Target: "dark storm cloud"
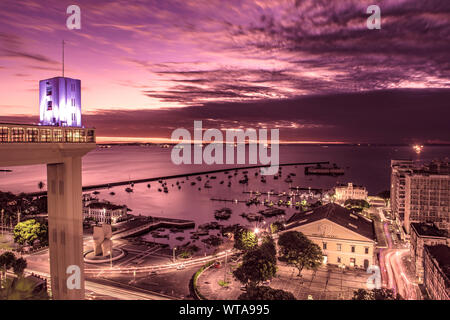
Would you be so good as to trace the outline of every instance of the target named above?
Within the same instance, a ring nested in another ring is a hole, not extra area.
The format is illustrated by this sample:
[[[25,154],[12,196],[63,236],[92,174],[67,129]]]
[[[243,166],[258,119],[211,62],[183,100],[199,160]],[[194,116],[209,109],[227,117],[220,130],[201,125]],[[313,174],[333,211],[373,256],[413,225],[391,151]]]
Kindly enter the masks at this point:
[[[263,127],[280,129],[280,139],[293,141],[306,140],[359,142],[402,143],[433,141],[450,142],[450,133],[448,129],[450,89],[399,89],[395,90],[383,90],[371,92],[351,93],[303,97],[278,101],[245,103],[214,103],[177,109],[122,111],[106,111],[85,116],[86,125],[96,125],[101,136],[115,136],[123,134],[123,128],[127,127],[127,136],[144,137],[148,136],[169,138],[172,130],[182,127],[192,130],[194,120],[203,120],[203,128],[259,128]]]
[[[385,143],[441,142],[450,143],[450,133],[448,129],[450,89],[397,89],[366,92],[308,96],[291,99],[261,102],[229,103],[208,103],[202,106],[192,106],[184,108],[152,110],[106,110],[84,115],[83,119],[85,126],[97,127],[97,136],[115,137],[155,137],[170,138],[171,132],[178,128],[187,128],[192,132],[193,120],[202,120],[204,128],[230,129],[235,128],[279,128],[281,141],[331,141],[354,142]],[[39,122],[36,117],[19,116],[21,117],[1,117],[0,122]]]
[[[381,30],[368,30],[366,8],[375,3],[370,0],[233,0],[133,1],[79,0],[83,15],[83,31],[71,33],[74,43],[79,43],[77,58],[84,72],[93,72],[84,82],[96,78],[98,92],[108,92],[111,82],[119,87],[111,96],[91,95],[85,110],[99,110],[85,116],[86,123],[99,128],[98,136],[169,137],[171,130],[180,127],[192,127],[193,120],[204,120],[206,126],[223,128],[246,127],[279,127],[283,140],[326,140],[390,142],[408,142],[415,139],[422,140],[450,141],[447,124],[450,83],[450,0],[380,0],[376,2],[381,8]],[[53,44],[66,34],[65,25],[58,20],[66,6],[59,1],[28,1],[29,6],[22,7],[20,1],[1,1],[0,20],[0,49],[1,66],[12,68],[17,60],[25,60],[31,71],[58,71],[58,65],[47,56],[54,53]],[[127,99],[127,106],[117,105],[114,97]],[[33,18],[33,24],[26,24],[27,17]],[[42,49],[41,41],[47,45],[47,51]],[[33,43],[37,52],[30,51]]]
[[[220,23],[225,32],[198,45],[207,48],[214,48],[228,54],[261,61],[261,65],[273,60],[273,67],[224,69],[216,70],[201,70],[200,66],[193,64],[178,68],[173,64],[152,65],[145,61],[140,64],[150,71],[174,82],[173,88],[162,92],[143,92],[148,96],[157,97],[165,101],[185,103],[204,103],[204,99],[214,99],[218,101],[243,100],[292,98],[306,94],[363,91],[378,89],[429,87],[450,87],[450,0],[414,0],[406,1],[390,0],[378,1],[382,19],[381,30],[368,30],[366,26],[366,8],[373,2],[348,0],[332,1],[305,0],[299,1],[261,2],[259,8],[247,8],[244,3],[232,2],[228,5],[236,11],[236,17],[211,15],[210,20]],[[251,88],[262,83],[262,88],[256,88],[253,96],[243,86]],[[220,90],[230,83],[239,87],[235,90]],[[203,35],[209,33],[198,26],[194,31]],[[185,27],[186,34],[193,32],[191,25]],[[178,83],[191,83],[183,89]],[[155,66],[166,70],[161,71],[155,70]],[[204,25],[201,18],[197,25]],[[249,80],[248,74],[255,75]],[[240,19],[245,13],[246,19]],[[198,86],[194,91],[192,85]]]

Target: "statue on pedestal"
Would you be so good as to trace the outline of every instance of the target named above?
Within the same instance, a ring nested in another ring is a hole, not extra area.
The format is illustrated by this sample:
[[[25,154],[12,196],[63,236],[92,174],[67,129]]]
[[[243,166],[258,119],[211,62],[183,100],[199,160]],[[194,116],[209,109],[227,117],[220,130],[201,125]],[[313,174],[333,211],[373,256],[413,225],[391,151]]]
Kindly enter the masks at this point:
[[[94,243],[94,255],[97,256],[101,255],[104,256],[110,255],[112,252],[112,239],[111,241],[112,234],[112,230],[111,225],[107,224],[103,224],[101,227],[97,226],[94,227],[93,237]]]

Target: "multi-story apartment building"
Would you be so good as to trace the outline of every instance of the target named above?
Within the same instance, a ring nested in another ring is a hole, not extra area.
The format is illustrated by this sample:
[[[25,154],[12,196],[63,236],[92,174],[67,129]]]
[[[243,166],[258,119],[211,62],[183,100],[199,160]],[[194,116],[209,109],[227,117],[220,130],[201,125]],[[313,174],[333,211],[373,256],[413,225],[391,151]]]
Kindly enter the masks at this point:
[[[287,222],[286,227],[287,231],[297,231],[301,232],[322,249],[323,255],[323,263],[351,267],[357,267],[367,269],[367,267],[374,264],[374,252],[376,244],[376,238],[372,220],[368,219],[341,206],[335,203],[331,203],[310,211],[295,213]]]
[[[450,239],[448,236],[448,232],[445,230],[438,229],[435,225],[431,224],[423,223],[411,223],[410,242],[410,254],[413,264],[417,279],[419,283],[423,283],[424,271],[423,263],[424,247],[425,245],[432,246],[440,244],[447,245],[445,244],[450,244]]]
[[[368,193],[365,187],[361,186],[353,185],[353,183],[349,183],[346,185],[339,185],[335,187],[335,197],[337,202],[342,203],[349,199],[363,200],[367,200]]]
[[[450,167],[448,159],[444,161],[434,161],[425,165],[421,165],[412,161],[396,160],[391,160],[391,203],[392,211],[401,222],[406,232],[410,234],[410,222],[430,222],[435,224],[440,229],[450,230]]]
[[[430,299],[435,300],[450,300],[450,247],[446,245],[438,245],[434,246],[425,246],[424,251],[424,282],[426,290]]]
[[[411,170],[414,165],[414,162],[410,160],[391,160],[391,188],[390,195],[391,209],[395,216],[397,218],[401,221],[405,220],[404,219],[405,211],[405,195],[406,197],[405,182],[406,174],[408,174]]]

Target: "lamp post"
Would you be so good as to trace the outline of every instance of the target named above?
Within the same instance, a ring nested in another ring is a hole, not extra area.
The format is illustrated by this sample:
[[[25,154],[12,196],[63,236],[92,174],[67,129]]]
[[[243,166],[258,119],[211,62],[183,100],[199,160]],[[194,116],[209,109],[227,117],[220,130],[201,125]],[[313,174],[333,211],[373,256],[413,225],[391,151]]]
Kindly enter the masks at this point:
[[[226,250],[225,253],[225,257],[224,272],[224,285],[225,285],[227,281],[226,282],[227,276],[227,258],[228,250]]]
[[[178,249],[175,247],[173,249],[173,261],[175,264],[176,260],[175,251]]]

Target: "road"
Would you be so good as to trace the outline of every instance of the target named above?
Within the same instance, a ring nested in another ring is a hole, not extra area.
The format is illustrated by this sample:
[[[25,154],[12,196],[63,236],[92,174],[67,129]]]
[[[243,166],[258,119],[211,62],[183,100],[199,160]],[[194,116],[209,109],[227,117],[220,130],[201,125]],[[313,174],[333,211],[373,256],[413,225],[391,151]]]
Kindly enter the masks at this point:
[[[149,291],[144,292],[133,289],[131,290],[119,287],[116,285],[107,285],[94,282],[90,281],[85,281],[85,288],[87,297],[93,299],[102,296],[108,299],[112,298],[122,300],[175,300],[168,296],[163,295]],[[32,266],[31,268],[27,268],[27,274],[33,273],[48,279],[50,278],[50,273],[34,270]]]
[[[152,271],[177,272],[181,269],[196,266],[200,266],[209,261],[223,259],[226,255],[230,256],[233,250],[226,250],[217,254],[193,259],[181,262],[152,265],[125,267],[116,266],[112,268],[108,266],[106,267],[101,266],[93,268],[85,268],[85,275],[103,282],[103,283],[85,280],[86,297],[94,299],[100,297],[124,300],[172,300],[176,298],[144,289],[139,289],[129,286],[129,289],[125,288],[126,284],[113,281],[109,281],[110,285],[104,282],[108,282],[108,276],[117,275],[122,275],[132,277],[137,274],[150,274]],[[27,256],[27,273],[31,272],[49,279],[49,271],[48,250],[46,254],[41,253]]]
[[[411,280],[407,274],[406,269],[402,261],[404,257],[409,256],[409,249],[404,247],[402,248],[397,248],[393,245],[391,235],[388,228],[388,223],[384,223],[384,229],[386,237],[388,241],[388,249],[380,249],[380,262],[383,287],[393,289],[395,294],[399,293],[404,299],[411,300],[417,300],[421,298],[419,292],[417,284],[412,280]]]

